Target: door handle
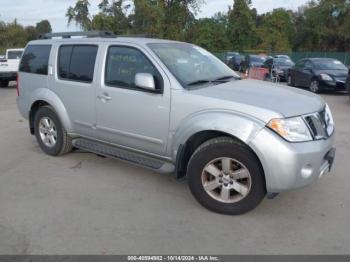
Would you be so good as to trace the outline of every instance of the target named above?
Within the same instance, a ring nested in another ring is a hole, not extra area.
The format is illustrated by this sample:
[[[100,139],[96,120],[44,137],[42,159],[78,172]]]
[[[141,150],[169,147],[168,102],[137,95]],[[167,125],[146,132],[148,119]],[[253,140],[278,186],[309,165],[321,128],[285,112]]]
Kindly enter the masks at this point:
[[[108,101],[112,100],[112,96],[111,98],[108,93],[104,93],[101,95],[96,96],[102,101]]]

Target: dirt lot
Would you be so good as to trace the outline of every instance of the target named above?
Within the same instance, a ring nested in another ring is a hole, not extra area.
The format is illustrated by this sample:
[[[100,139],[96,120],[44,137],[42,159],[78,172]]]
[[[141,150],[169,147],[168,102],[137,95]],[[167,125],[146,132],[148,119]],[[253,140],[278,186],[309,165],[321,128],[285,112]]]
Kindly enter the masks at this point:
[[[58,158],[49,157],[40,150],[33,136],[29,135],[27,122],[20,117],[15,104],[16,92],[14,88],[0,89],[0,254],[120,254],[133,253],[152,254],[156,253],[187,254],[203,253],[210,254],[350,254],[350,172],[350,104],[346,95],[322,95],[332,108],[337,126],[337,136],[336,141],[337,151],[336,166],[332,173],[325,176],[311,186],[295,191],[282,194],[273,200],[266,200],[255,210],[246,215],[234,217],[215,214],[208,211],[200,206],[191,195],[185,182],[176,182],[172,175],[162,175],[115,160],[101,158],[89,153],[74,153]]]

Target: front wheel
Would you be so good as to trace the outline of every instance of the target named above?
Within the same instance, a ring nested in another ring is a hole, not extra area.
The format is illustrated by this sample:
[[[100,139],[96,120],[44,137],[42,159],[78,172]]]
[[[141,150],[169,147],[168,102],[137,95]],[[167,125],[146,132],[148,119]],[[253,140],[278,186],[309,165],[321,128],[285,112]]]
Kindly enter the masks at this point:
[[[310,84],[309,90],[314,93],[318,93],[320,92],[319,81],[315,79],[313,79]]]
[[[294,86],[294,84],[292,80],[292,76],[290,75],[288,75],[287,80],[288,87],[289,86]]]
[[[55,112],[52,107],[48,106],[43,107],[39,108],[35,115],[34,124],[34,129],[36,138],[41,148],[46,154],[54,156],[62,155],[71,151],[72,147],[71,139],[68,135],[66,131],[61,124],[60,120]]]
[[[246,146],[228,137],[220,137],[208,141],[204,143],[195,151],[190,160],[187,173],[190,190],[199,203],[205,207],[215,212],[231,215],[237,215],[245,213],[253,209],[262,201],[266,194],[264,174],[258,159],[252,151]]]

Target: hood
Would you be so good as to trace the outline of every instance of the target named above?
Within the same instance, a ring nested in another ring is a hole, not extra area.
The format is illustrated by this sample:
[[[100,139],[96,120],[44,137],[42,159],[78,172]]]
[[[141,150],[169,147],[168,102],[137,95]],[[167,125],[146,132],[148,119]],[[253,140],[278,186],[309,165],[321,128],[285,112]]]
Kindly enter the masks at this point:
[[[315,72],[317,75],[322,74],[327,74],[335,78],[347,78],[349,70],[316,70]]]
[[[248,80],[239,80],[217,85],[191,90],[190,92],[196,95],[233,102],[232,109],[245,113],[246,106],[249,106],[254,109],[253,115],[259,112],[259,108],[281,115],[284,117],[292,117],[321,111],[325,105],[325,103],[321,97],[310,92],[290,87],[267,82],[247,79]],[[265,120],[263,117],[255,116],[256,117]]]
[[[261,62],[252,62],[251,61],[250,66],[255,67],[260,67],[264,64]]]

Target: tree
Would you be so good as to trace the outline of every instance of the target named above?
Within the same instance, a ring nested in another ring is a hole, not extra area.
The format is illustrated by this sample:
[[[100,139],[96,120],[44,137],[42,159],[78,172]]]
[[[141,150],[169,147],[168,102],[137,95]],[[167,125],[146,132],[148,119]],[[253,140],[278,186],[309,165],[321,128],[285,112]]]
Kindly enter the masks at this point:
[[[52,30],[50,22],[47,20],[43,20],[37,23],[35,28],[36,28],[37,33],[41,34],[50,33],[52,32]]]
[[[229,38],[231,42],[234,49],[240,51],[252,48],[252,43],[254,42],[255,22],[253,18],[255,13],[250,8],[251,0],[235,0],[232,9],[230,9],[228,14],[229,18],[229,23],[228,30]]]
[[[291,51],[291,42],[293,35],[293,28],[292,17],[290,13],[286,10],[282,8],[278,8],[280,9],[275,9],[270,13],[265,14],[262,18],[261,22],[261,26],[257,29],[257,33],[260,39],[259,49],[263,49],[269,52],[276,52]]]
[[[66,16],[68,19],[68,25],[73,21],[75,21],[76,25],[80,26],[81,28],[82,29],[87,31],[92,29],[92,24],[89,12],[89,8],[90,4],[88,0],[77,0],[77,1],[74,7],[69,7],[67,11]]]
[[[210,51],[215,52],[222,51],[230,49],[230,42],[228,38],[226,33],[227,23],[227,14],[218,13],[211,18],[206,18],[197,20],[189,31],[189,40],[194,43],[201,46]]]
[[[131,6],[129,4],[123,5],[125,1],[123,0],[103,0],[99,5],[100,12],[92,18],[92,30],[104,30],[111,31],[117,34],[123,34],[127,33],[130,27],[128,18],[126,14],[128,10]]]

